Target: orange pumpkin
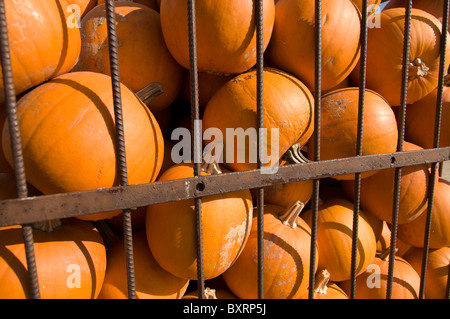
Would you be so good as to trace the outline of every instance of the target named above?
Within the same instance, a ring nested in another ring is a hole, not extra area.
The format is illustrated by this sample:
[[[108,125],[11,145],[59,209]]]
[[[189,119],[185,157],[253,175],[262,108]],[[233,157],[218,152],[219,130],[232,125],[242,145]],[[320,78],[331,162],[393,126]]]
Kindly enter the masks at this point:
[[[254,0],[233,0],[229,1],[203,0],[197,0],[195,4],[196,14],[196,29],[197,57],[198,71],[203,72],[233,74],[240,73],[248,70],[256,64],[256,23],[254,15]],[[162,1],[160,9],[162,30],[168,48],[176,60],[188,70],[190,66],[189,53],[188,18],[187,0],[173,0],[171,1]],[[274,0],[263,0],[263,16],[264,48],[267,47],[272,32],[275,14]]]
[[[443,178],[439,178],[436,185],[433,203],[431,221],[431,227],[429,247],[435,249],[450,245],[450,219],[448,215],[450,208],[450,182]],[[408,223],[402,224],[398,226],[397,235],[403,241],[415,247],[423,247],[424,241],[426,220],[427,218],[427,207],[425,207],[419,217]]]
[[[5,4],[6,16],[8,23],[8,29],[15,93],[19,94],[54,77],[70,71],[78,59],[80,51],[80,33],[76,27],[70,28],[66,22],[70,14],[66,10],[68,4],[66,0],[50,0],[46,1],[34,0],[24,0],[18,6],[14,0],[6,0]],[[3,79],[0,77],[0,101],[4,102],[4,90]]]
[[[323,160],[351,157],[356,155],[358,113],[359,95],[359,88],[353,87],[349,88],[339,89],[326,94],[322,97],[321,112],[321,118],[320,159]],[[363,127],[362,155],[369,155],[394,152],[396,151],[398,134],[397,123],[393,110],[383,97],[373,91],[366,89],[365,94],[365,99]],[[308,144],[308,157],[313,160],[314,148],[314,133]],[[354,179],[354,174],[345,174],[347,175],[334,176],[334,178],[346,180]],[[361,174],[363,178],[373,175],[376,171],[368,171]]]
[[[33,233],[34,248],[41,299],[96,299],[104,281],[106,265],[106,250],[101,236],[90,222],[73,219],[62,220],[62,225],[49,223],[43,223],[51,227],[45,231],[36,229]],[[17,226],[0,228],[0,295],[2,299],[15,299],[30,298],[30,293],[28,281],[27,265],[21,227]]]
[[[183,296],[189,284],[189,280],[176,277],[166,271],[156,262],[149,249],[145,231],[133,232],[133,246],[136,292],[137,299],[178,299]],[[128,288],[126,262],[124,241],[121,239],[108,247],[107,256],[107,264],[106,273],[103,285],[98,298],[101,299],[124,299],[128,298]]]
[[[223,142],[223,161],[225,166],[232,170],[240,170],[253,169],[257,167],[256,151],[257,141],[257,106],[256,102],[257,90],[257,72],[253,70],[237,76],[221,87],[211,98],[204,111],[202,126],[204,134],[208,129],[219,130],[221,136],[211,137],[212,142],[204,141],[208,144],[221,146]],[[314,100],[311,93],[298,79],[284,72],[271,68],[266,68],[263,75],[264,79],[264,146],[262,162],[265,166],[274,166],[285,152],[295,143],[303,145],[308,141],[314,128]],[[244,142],[241,138],[244,134],[250,134]],[[237,135],[238,141],[234,141]],[[273,140],[279,144],[277,146]]]
[[[252,219],[252,199],[249,189],[202,197],[202,216],[204,275],[205,279],[215,278],[224,272],[234,261],[240,253],[248,237]],[[197,280],[197,261],[195,215],[194,199],[190,199],[147,206],[146,229],[149,247],[157,262],[170,273],[181,278]],[[193,165],[181,163],[173,166],[165,171],[157,181],[165,181],[186,178],[194,176]],[[201,175],[221,174],[217,164],[205,165]]]
[[[423,10],[435,16],[442,23],[443,16],[444,0],[432,0],[434,1],[426,0],[414,0],[411,7]],[[406,7],[406,0],[390,0],[386,5],[385,9],[396,8],[400,7],[401,9]]]
[[[317,229],[317,242],[319,249],[318,262],[319,260],[318,270],[328,269],[331,281],[342,281],[350,279],[351,273],[351,252],[353,225],[353,203],[341,198],[332,198],[323,202],[319,207]],[[361,210],[358,220],[358,238],[357,261],[357,274],[364,272],[375,256],[376,252],[376,239],[373,230]],[[302,216],[311,228],[312,222],[312,210],[308,209]]]
[[[419,217],[422,213],[426,206],[428,197],[429,172],[427,163],[418,165],[402,167],[398,217],[398,223],[402,224],[410,222]],[[380,219],[392,223],[393,199],[395,179],[395,168],[381,170],[367,178],[362,179],[361,184],[361,206],[363,210],[376,216]],[[348,197],[353,199],[354,189],[354,181],[343,181],[343,187]],[[404,144],[404,151],[421,150],[421,147],[405,141]]]
[[[404,26],[405,22],[405,8],[393,8],[381,12],[379,18],[379,28],[370,28],[368,32],[367,55],[367,82],[366,87],[380,93],[393,106],[400,106],[403,57],[403,41],[405,34]],[[411,104],[421,99],[437,87],[440,55],[440,41],[442,25],[437,18],[427,12],[413,8],[411,18],[411,45],[408,59],[409,65],[407,89],[407,103]],[[355,83],[359,83],[359,63],[352,75],[352,79]],[[449,65],[449,45],[447,49],[445,70]]]
[[[309,0],[281,0],[277,2],[274,28],[267,52],[267,57],[269,65],[293,74],[306,84],[310,89],[314,91],[315,43],[315,1]],[[360,49],[360,13],[351,0],[333,0],[322,3],[322,90],[329,90],[343,81],[352,71],[359,59]]]
[[[355,296],[356,299],[386,299],[388,273],[389,267],[389,256],[388,252],[384,252],[373,259],[373,261],[368,270],[356,277]],[[420,278],[418,274],[410,264],[401,257],[395,256],[395,262],[393,276],[392,294],[391,299],[418,299],[420,282]],[[346,293],[350,293],[350,280],[344,282],[340,282],[339,285]]]
[[[73,72],[61,76],[34,89],[18,101],[17,108],[18,122],[21,133],[24,161],[28,181],[40,191],[45,194],[73,192],[119,185],[116,162],[115,135],[111,78],[103,74],[87,72]],[[147,183],[155,180],[162,164],[163,140],[159,127],[150,111],[129,89],[121,85],[126,152],[129,184]],[[3,150],[9,163],[13,166],[8,121],[5,121],[3,133]],[[94,220],[113,217],[121,212],[117,211],[80,216],[79,218]]]
[[[437,88],[418,101],[407,106],[406,110],[405,131],[405,138],[412,142],[425,148],[434,148],[434,138],[437,100],[438,91]],[[443,88],[443,94],[441,120],[441,126],[439,138],[439,147],[446,147],[450,146],[450,118],[450,78],[448,75],[445,80],[445,84]]]
[[[447,287],[450,262],[450,247],[441,247],[443,248],[429,250],[428,255],[428,260],[426,273],[425,288],[424,294],[426,299],[447,299]],[[423,249],[419,248],[413,248],[405,254],[403,258],[408,261],[418,274],[421,274],[422,270]]]
[[[371,10],[367,13],[371,14],[375,13],[382,1],[380,0],[369,0],[368,3],[368,10]],[[362,12],[363,2],[363,0],[352,0],[361,12]]]
[[[181,67],[171,56],[165,44],[160,23],[160,16],[155,10],[140,4],[127,1],[118,1],[115,5],[115,10],[118,17],[116,21],[117,38],[119,43],[118,50],[121,81],[135,93],[152,83],[156,82],[161,84],[163,93],[150,102],[148,106],[152,111],[159,111],[169,106],[175,99],[180,91],[183,75]],[[78,71],[91,71],[110,75],[109,48],[105,4],[93,8],[82,20],[81,27],[82,40],[80,58],[75,68]]]
[[[263,268],[264,282],[264,299],[296,299],[305,294],[309,283],[311,236],[311,230],[304,220],[298,217],[303,207],[300,202],[295,202],[287,209],[281,206],[269,205],[264,205],[264,264]],[[241,254],[236,261],[223,275],[224,280],[229,288],[239,299],[254,299],[258,297],[257,274],[257,217],[254,217],[249,238]]]

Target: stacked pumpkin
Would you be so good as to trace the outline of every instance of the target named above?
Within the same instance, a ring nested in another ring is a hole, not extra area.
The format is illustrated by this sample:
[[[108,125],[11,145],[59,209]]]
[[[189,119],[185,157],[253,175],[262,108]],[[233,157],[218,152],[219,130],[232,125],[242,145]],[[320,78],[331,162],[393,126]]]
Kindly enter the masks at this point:
[[[27,33],[14,32],[17,24],[9,23],[14,77],[18,99],[17,108],[27,182],[39,195],[74,192],[119,185],[107,31],[104,1],[28,1],[24,13],[5,0],[9,21],[27,22]],[[320,152],[315,152],[314,111],[315,16],[313,0],[263,0],[264,96],[264,136],[261,162],[268,170],[280,165],[299,164],[283,155],[296,149],[302,160],[327,160],[356,156],[359,85],[361,1],[337,0],[323,2]],[[182,141],[176,144],[175,128],[190,133],[190,68],[187,2],[183,0],[115,1],[122,102],[129,184],[148,183],[194,177],[193,163],[179,162]],[[257,130],[257,107],[256,37],[253,1],[196,0],[198,84],[204,146],[201,169],[202,175],[214,175],[256,168],[256,141],[250,133]],[[264,298],[308,298],[309,276],[315,275],[314,298],[348,298],[350,291],[354,174],[323,178],[317,221],[316,263],[310,267],[313,181],[275,185],[264,189]],[[122,211],[81,213],[79,217],[35,224],[38,273],[43,298],[127,298],[127,278],[124,245],[120,230]],[[198,276],[194,199],[141,207],[132,211],[136,290],[137,298],[194,298]],[[258,298],[257,275],[257,202],[254,190],[243,190],[202,197],[203,268],[208,290],[215,298]],[[397,116],[400,99],[404,9],[394,8],[378,14],[371,12],[371,19],[379,19],[381,28],[369,28],[362,153],[367,156],[397,151],[399,131]],[[394,171],[390,169],[362,173],[356,268],[356,298],[384,298],[392,218]],[[407,111],[405,152],[432,147],[436,96],[441,22],[430,13],[413,8]],[[393,298],[418,298],[430,174],[428,164],[403,168]],[[439,269],[449,265],[450,226],[447,214],[450,203],[450,186],[442,177],[435,183],[426,298],[443,298],[447,278]],[[20,227],[5,227],[0,230],[0,240],[5,248],[0,254],[1,296],[16,298],[29,297],[22,239],[18,237]],[[5,179],[13,180],[9,125],[6,119],[2,135]],[[69,21],[68,4],[80,6],[80,28],[70,28],[65,22],[46,30],[46,21]],[[144,99],[142,93],[153,88],[156,81],[164,92],[151,99]],[[230,128],[234,134],[248,134],[245,147],[228,139]],[[9,183],[1,195],[3,199],[15,197],[13,181]],[[30,51],[48,47],[55,44],[55,57]],[[449,146],[447,128],[443,123],[440,146]],[[116,237],[112,242],[99,227],[111,227]],[[47,278],[56,274],[62,280],[52,287]],[[35,32],[42,40],[30,47],[30,39]],[[47,12],[45,20],[38,20],[40,10]],[[374,273],[380,281],[368,286]],[[444,117],[448,101],[444,90]],[[43,55],[46,61],[33,61]],[[381,1],[369,1],[377,7]],[[81,240],[86,249],[78,248]]]

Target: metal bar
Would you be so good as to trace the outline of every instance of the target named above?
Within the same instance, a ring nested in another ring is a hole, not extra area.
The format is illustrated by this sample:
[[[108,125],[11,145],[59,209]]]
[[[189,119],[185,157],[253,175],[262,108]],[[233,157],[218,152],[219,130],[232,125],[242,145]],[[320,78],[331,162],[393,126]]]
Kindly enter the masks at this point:
[[[80,192],[76,192],[30,197],[23,199],[11,199],[0,201],[0,225],[5,226],[32,223],[50,219],[74,217],[98,212],[122,209],[134,206],[138,207],[178,200],[193,198],[197,196],[204,196],[287,183],[303,180],[311,180],[361,172],[444,161],[450,159],[450,146],[437,149],[429,149],[380,154],[346,158],[280,166],[277,172],[272,174],[261,174],[258,169],[246,171],[225,173],[212,176],[202,176],[176,180],[97,189]],[[199,184],[203,185],[202,190],[196,188]]]
[[[403,151],[403,147],[405,130],[405,124],[406,108],[408,83],[410,42],[411,22],[412,0],[408,0],[405,10],[405,21],[404,28],[405,32],[403,44],[403,60],[402,75],[400,109],[399,133],[397,147],[397,151],[399,152]],[[396,247],[396,243],[398,220],[401,183],[401,176],[402,172],[401,167],[395,169],[394,188],[394,195],[391,228],[390,253],[389,258],[386,299],[391,299],[392,295],[393,276],[394,270]]]
[[[360,38],[361,49],[360,58],[360,74],[359,95],[358,114],[357,133],[356,156],[363,156],[363,130],[364,108],[365,97],[366,79],[367,51],[367,42],[368,30],[367,26],[368,16],[368,0],[364,0],[362,3],[362,12]],[[351,268],[350,280],[351,284],[350,289],[350,299],[355,299],[355,294],[357,270],[358,239],[359,227],[360,203],[361,173],[357,172],[355,175],[354,198],[354,211],[353,216],[352,239]]]
[[[257,123],[258,131],[257,150],[258,154],[257,159],[257,168],[261,169],[263,166],[262,160],[264,155],[264,140],[263,136],[264,120],[263,116],[264,112],[263,85],[264,63],[263,22],[263,0],[255,1],[256,33],[256,47],[257,61],[256,65],[257,77]],[[259,186],[257,194],[257,241],[258,263],[258,298],[263,300],[264,296],[264,188],[260,187]]]
[[[444,83],[446,70],[445,69],[446,58],[447,38],[446,26],[448,25],[449,19],[449,0],[445,0],[443,7],[443,16],[441,37],[440,46],[440,57],[438,90],[437,94],[436,109],[435,126],[433,146],[435,148],[439,148],[439,146],[442,112]],[[435,182],[438,175],[438,168],[444,163],[432,163],[428,188],[428,192],[427,213],[426,217],[425,230],[421,271],[421,277],[419,293],[419,299],[425,299],[425,287],[426,275],[428,260],[429,247],[433,206],[435,190]]]
[[[322,0],[316,0],[315,5],[315,71],[314,104],[314,154],[313,158],[316,163],[320,161],[320,131],[321,119],[320,115],[321,111],[321,92],[322,82],[321,78],[322,64]],[[309,284],[308,299],[314,299],[315,268],[315,264],[318,257],[316,253],[317,239],[317,233],[318,213],[320,200],[319,196],[320,186],[320,178],[313,178],[313,194],[311,200],[312,215],[311,232],[311,237],[309,275]]]
[[[197,48],[196,41],[196,21],[195,0],[188,0],[188,19],[189,41],[190,67],[191,99],[191,105],[192,137],[192,141],[194,173],[194,177],[200,176],[202,156],[201,148],[202,144],[201,138],[202,134],[200,125],[198,125],[200,116],[199,115],[198,86]],[[198,296],[201,300],[205,298],[204,268],[203,263],[203,242],[202,219],[202,211],[201,207],[202,201],[200,196],[194,198],[195,216],[196,239],[197,257],[197,274]]]
[[[125,137],[123,125],[123,120],[119,63],[118,50],[118,42],[116,30],[116,20],[114,0],[105,0],[107,24],[109,46],[109,55],[111,75],[115,122],[116,138],[116,157],[120,179],[120,185],[124,186],[128,186],[128,179],[125,144]],[[123,210],[123,230],[126,259],[128,287],[128,299],[136,299],[135,272],[134,265],[133,244],[132,231],[131,212],[128,207]]]
[[[6,12],[4,0],[0,0],[0,50],[5,101],[7,115],[7,119],[9,123],[9,131],[11,138],[11,145],[13,160],[17,195],[19,199],[28,198],[28,192],[22,150],[21,138],[16,109],[16,98],[13,75],[7,22],[6,17]],[[40,295],[37,271],[34,248],[33,230],[30,224],[23,224],[22,229],[28,273],[28,280],[30,288],[30,297],[33,299],[39,299]]]

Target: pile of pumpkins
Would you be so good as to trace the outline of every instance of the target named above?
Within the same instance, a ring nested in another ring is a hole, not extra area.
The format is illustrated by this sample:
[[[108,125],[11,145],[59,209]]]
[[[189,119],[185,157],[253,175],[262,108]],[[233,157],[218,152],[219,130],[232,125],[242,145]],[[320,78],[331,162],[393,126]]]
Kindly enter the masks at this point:
[[[119,186],[105,0],[23,0],[19,6],[12,0],[5,0],[18,118],[26,177],[31,197]],[[315,34],[314,0],[263,0],[264,96],[264,127],[278,129],[276,162],[282,165],[300,164],[281,156],[296,146],[308,161],[351,157],[356,155],[360,68],[360,35],[362,0],[330,0],[322,2],[322,59],[320,153],[314,150]],[[191,131],[188,10],[186,0],[143,0],[135,1],[115,1],[117,35],[128,181],[130,185],[194,177],[193,164],[173,161],[172,152],[176,143],[171,133],[178,127]],[[354,198],[354,173],[321,179],[317,225],[316,263],[310,267],[313,181],[307,180],[264,188],[264,298],[308,299],[310,271],[315,277],[314,298],[350,298],[351,251]],[[198,79],[198,100],[203,129],[256,128],[257,86],[254,0],[195,0]],[[108,211],[33,224],[38,279],[42,298],[128,298],[125,252],[121,231],[122,211]],[[133,246],[137,298],[198,298],[194,199],[141,207],[132,210]],[[256,191],[248,189],[202,197],[203,265],[207,298],[258,298]],[[394,152],[398,149],[405,1],[391,1],[381,13],[373,9],[385,1],[373,0],[369,17],[374,24],[369,28],[362,154],[369,155]],[[443,1],[413,1],[404,151],[432,148],[437,91]],[[395,169],[362,172],[357,255],[356,298],[386,298]],[[402,168],[399,213],[392,298],[418,298],[430,176],[429,163]],[[445,298],[450,254],[450,183],[440,176],[435,182],[425,295],[427,299]],[[30,298],[21,226],[0,227],[0,298]],[[1,80],[2,127],[0,200],[16,197],[10,130]],[[220,140],[224,145],[223,161],[202,161],[201,174],[214,175],[257,168],[248,148],[235,150],[235,157],[227,156],[226,140]],[[450,146],[450,92],[445,84],[440,147]],[[163,90],[148,100],[139,94],[158,82]],[[272,139],[268,136],[263,147],[273,150]],[[450,65],[450,47],[446,50],[445,69]],[[244,161],[236,159],[243,151]],[[204,145],[214,141],[211,135]]]

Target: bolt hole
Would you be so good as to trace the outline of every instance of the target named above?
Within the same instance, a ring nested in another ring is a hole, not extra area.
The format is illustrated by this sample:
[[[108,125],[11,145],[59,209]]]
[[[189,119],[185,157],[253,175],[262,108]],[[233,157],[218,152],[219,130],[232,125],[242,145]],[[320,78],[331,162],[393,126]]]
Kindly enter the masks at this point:
[[[396,162],[396,158],[395,157],[391,157],[390,161],[392,164]]]
[[[206,186],[202,183],[198,183],[196,186],[196,190],[199,191],[204,191],[205,187]]]

